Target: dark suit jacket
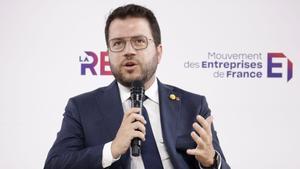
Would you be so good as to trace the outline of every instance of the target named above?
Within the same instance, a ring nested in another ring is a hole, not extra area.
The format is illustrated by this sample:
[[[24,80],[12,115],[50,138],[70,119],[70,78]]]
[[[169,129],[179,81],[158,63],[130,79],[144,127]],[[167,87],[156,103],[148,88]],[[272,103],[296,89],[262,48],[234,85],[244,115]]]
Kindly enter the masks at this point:
[[[123,116],[123,110],[119,92],[117,82],[113,81],[110,85],[75,97],[71,98],[66,106],[61,129],[57,135],[56,141],[50,150],[45,165],[45,169],[102,169],[102,152],[104,144],[113,140],[121,124]],[[175,169],[199,168],[197,160],[192,156],[186,155],[186,149],[191,148],[197,147],[190,135],[192,129],[192,123],[196,121],[196,115],[199,114],[204,117],[208,117],[210,113],[205,97],[191,93],[175,87],[163,84],[158,81],[159,95],[159,100],[163,138],[172,163]],[[120,169],[129,168],[130,164],[129,150],[126,154],[122,155],[120,159],[112,164],[109,168],[114,169]],[[226,162],[219,143],[216,132],[213,128],[213,142],[214,148],[222,155],[222,169],[226,169],[230,168]],[[180,98],[180,100],[171,100],[169,97],[170,94],[174,94]]]

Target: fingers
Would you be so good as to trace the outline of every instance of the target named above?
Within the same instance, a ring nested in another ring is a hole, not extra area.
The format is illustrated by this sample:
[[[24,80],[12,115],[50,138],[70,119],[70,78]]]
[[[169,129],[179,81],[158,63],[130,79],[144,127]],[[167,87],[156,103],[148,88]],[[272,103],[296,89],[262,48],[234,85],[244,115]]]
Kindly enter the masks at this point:
[[[188,149],[187,148],[186,153],[190,155],[194,155],[197,160],[202,164],[206,166],[211,166],[214,160],[213,161],[214,153],[215,153],[212,141],[212,133],[211,129],[213,119],[211,115],[206,119],[199,115],[196,118],[197,120],[192,125],[195,131],[191,131],[191,136],[194,141],[197,145],[197,147],[193,149]]]
[[[203,139],[198,135],[197,135],[195,131],[193,131],[192,133],[191,131],[191,136],[192,138],[200,148],[201,148],[205,147],[205,143]]]
[[[206,142],[209,142],[209,138],[210,136],[199,124],[195,122],[194,124],[193,122],[193,126],[194,130],[199,134],[197,135],[200,135],[202,139]]]
[[[138,114],[140,110],[140,108],[130,108],[129,110],[124,113],[123,119],[119,129],[112,143],[111,149],[112,151],[113,157],[117,157],[123,154],[127,151],[130,146],[131,142],[133,138],[139,138],[144,141],[145,141],[146,128],[145,127],[146,121],[142,115]]]
[[[124,118],[124,123],[129,127],[129,131],[128,131],[131,138],[131,139],[137,137],[145,141],[146,127],[145,128],[146,121],[142,115],[138,114],[138,113],[140,110],[140,108],[131,108],[125,113]]]
[[[131,123],[136,121],[140,121],[141,123],[146,124],[146,121],[142,115],[133,113],[128,117],[128,121]]]
[[[196,148],[194,149],[187,149],[186,152],[187,154],[197,156],[195,155],[200,155],[200,151]]]
[[[214,157],[216,152],[217,151],[211,150],[211,152],[205,151],[203,151],[199,149],[195,148],[196,149],[187,149],[186,152],[189,156],[190,155],[196,156],[195,157],[198,161],[199,162],[204,166],[209,166],[213,165],[214,161]]]
[[[140,108],[131,108],[126,111],[128,112],[125,112],[124,117],[125,118],[127,118],[130,114],[134,113],[138,113],[140,110]]]
[[[205,119],[201,116],[199,115],[198,114],[196,118],[197,120],[197,121],[204,129],[207,133],[211,134],[211,126],[213,119],[213,117],[211,116],[207,117],[207,119]]]
[[[140,110],[140,108],[130,108],[126,113],[125,111],[124,119],[128,121],[128,123],[131,123],[135,121],[140,121],[144,124],[146,124],[146,121],[142,115],[138,114],[138,113]]]
[[[132,138],[131,139],[135,138],[139,138],[144,141],[145,141],[145,134],[140,131],[136,131],[138,130],[134,131],[133,130]]]
[[[138,130],[142,132],[144,135],[146,133],[146,129],[143,123],[142,123],[138,121],[137,121],[133,123],[132,124],[134,130]]]
[[[211,127],[213,119],[212,116],[210,116],[206,119],[199,115],[198,114],[196,118],[197,120],[198,121],[193,123],[193,127],[195,131],[191,132],[191,136],[196,143],[201,147],[202,147],[206,144],[210,144],[212,141],[212,134]]]

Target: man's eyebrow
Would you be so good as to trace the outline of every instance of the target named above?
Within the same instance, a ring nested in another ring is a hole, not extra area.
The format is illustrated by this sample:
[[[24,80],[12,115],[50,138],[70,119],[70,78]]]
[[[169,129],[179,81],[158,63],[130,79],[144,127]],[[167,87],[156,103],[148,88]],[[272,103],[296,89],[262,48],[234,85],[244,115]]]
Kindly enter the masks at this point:
[[[125,38],[122,37],[118,37],[110,39],[111,40],[121,40]]]
[[[143,36],[147,37],[145,35],[139,34],[141,35],[130,36],[120,37],[116,37],[109,40],[122,40],[128,38],[134,38]]]

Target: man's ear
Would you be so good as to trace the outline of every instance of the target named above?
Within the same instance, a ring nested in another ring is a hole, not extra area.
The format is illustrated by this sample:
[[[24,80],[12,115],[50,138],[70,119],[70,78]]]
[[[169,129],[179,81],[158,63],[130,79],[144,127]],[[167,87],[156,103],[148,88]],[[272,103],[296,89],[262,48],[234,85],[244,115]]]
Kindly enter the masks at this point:
[[[161,44],[159,44],[156,48],[157,52],[158,64],[159,64],[161,60],[162,54],[163,50],[162,52],[163,49]]]

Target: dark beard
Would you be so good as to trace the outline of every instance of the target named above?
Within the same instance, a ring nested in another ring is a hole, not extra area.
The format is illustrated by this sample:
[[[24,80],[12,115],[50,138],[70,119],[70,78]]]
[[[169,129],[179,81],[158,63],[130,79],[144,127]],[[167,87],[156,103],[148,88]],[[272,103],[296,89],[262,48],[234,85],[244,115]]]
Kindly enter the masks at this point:
[[[119,73],[118,75],[114,75],[115,79],[124,86],[127,87],[131,88],[130,87],[132,86],[132,82],[136,80],[140,80],[142,83],[143,84],[147,81],[146,76],[142,76],[145,78],[138,78],[131,80],[126,80],[125,82],[125,78],[124,80],[120,75],[119,77]]]
[[[122,85],[130,88],[132,86],[132,82],[136,80],[139,80],[144,84],[151,79],[151,77],[155,74],[157,67],[157,62],[155,58],[151,64],[146,65],[145,64],[146,68],[142,67],[141,68],[142,71],[141,76],[135,79],[127,80],[122,76],[121,70],[120,68],[117,72],[111,65],[111,70],[113,75],[118,82],[122,84]]]

